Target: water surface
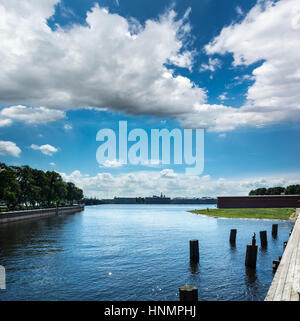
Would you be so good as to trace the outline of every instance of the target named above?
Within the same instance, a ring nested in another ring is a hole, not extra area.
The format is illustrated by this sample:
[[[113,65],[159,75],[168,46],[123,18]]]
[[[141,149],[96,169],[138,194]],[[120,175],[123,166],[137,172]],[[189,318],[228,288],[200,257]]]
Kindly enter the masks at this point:
[[[88,207],[81,213],[57,216],[9,224],[5,226],[0,226],[0,264],[6,268],[6,290],[0,290],[0,300],[178,300],[178,287],[185,284],[193,284],[199,287],[199,300],[264,300],[273,277],[272,268],[272,261],[282,254],[284,241],[288,240],[288,236],[293,223],[281,221],[222,219],[208,217],[187,213],[188,209],[215,207],[210,205],[101,205]],[[251,242],[253,231],[258,235],[260,230],[267,230],[269,243],[266,250],[259,247],[256,271],[247,270],[244,265],[246,244]],[[189,239],[199,239],[200,255],[200,264],[192,267],[189,262]],[[238,229],[236,247],[231,247],[229,243],[229,233],[232,228]],[[278,239],[271,239],[271,229],[274,222],[279,224]]]

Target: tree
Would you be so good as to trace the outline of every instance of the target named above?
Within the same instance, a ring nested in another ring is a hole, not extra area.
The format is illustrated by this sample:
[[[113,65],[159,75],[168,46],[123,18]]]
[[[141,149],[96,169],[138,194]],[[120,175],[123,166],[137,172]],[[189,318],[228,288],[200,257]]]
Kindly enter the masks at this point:
[[[73,203],[73,201],[80,201],[83,197],[83,191],[70,182],[68,183],[64,182],[60,174],[54,171],[49,171],[45,172],[25,166],[20,167],[16,166],[8,166],[3,163],[0,163],[0,200],[4,201],[9,208],[14,208],[17,204],[21,204],[36,206],[48,206],[61,204],[65,204],[66,202]]]
[[[19,202],[21,203],[25,203],[26,207],[30,204],[34,206],[35,205],[35,201],[37,197],[38,190],[34,184],[34,179],[32,173],[33,170],[28,166],[23,166],[21,167],[10,167],[16,172],[18,183],[19,181],[20,187]]]
[[[284,193],[285,192],[285,188],[283,187],[277,186],[279,187],[276,187],[268,188],[266,192],[266,195],[280,195]]]
[[[250,195],[266,195],[267,191],[267,189],[265,188],[257,188],[259,189],[251,190],[249,194]]]
[[[35,194],[35,200],[39,205],[44,206],[47,204],[47,191],[48,185],[47,187],[48,181],[46,175],[43,171],[35,169],[32,170],[32,175],[34,184]]]
[[[66,200],[67,194],[67,185],[62,179],[61,175],[58,173],[54,171],[48,171],[47,170],[46,175],[48,181],[47,192],[47,199],[48,205],[54,204],[57,205],[65,200]]]
[[[14,209],[18,203],[19,200],[20,188],[19,182],[17,181],[17,177],[15,172],[11,169],[7,167],[3,169],[5,167],[1,166],[0,169],[0,200],[4,201],[9,209]]]
[[[300,195],[300,185],[289,185],[291,186],[287,186],[285,190],[285,194],[288,195]]]

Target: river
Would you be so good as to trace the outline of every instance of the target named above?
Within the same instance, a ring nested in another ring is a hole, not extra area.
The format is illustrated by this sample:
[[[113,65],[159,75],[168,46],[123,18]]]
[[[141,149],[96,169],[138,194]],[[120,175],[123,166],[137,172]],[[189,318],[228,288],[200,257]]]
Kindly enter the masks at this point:
[[[178,300],[178,287],[185,284],[197,285],[199,291],[199,300],[236,300],[241,301],[264,300],[273,277],[272,263],[283,251],[283,241],[287,240],[293,223],[281,221],[224,219],[201,216],[185,212],[190,209],[211,208],[215,205],[102,205],[86,207],[82,213],[56,216],[40,219],[26,221],[0,226],[0,264],[6,268],[6,290],[0,290],[0,300],[158,300]],[[253,231],[258,237],[261,230],[268,230],[268,249],[258,248],[257,268],[255,272],[246,269],[244,264],[246,244],[251,242]],[[189,239],[199,239],[200,261],[198,266],[191,266],[189,260]],[[231,247],[229,241],[230,229],[237,229],[236,247]],[[277,240],[271,238],[271,228],[275,221],[279,224]]]

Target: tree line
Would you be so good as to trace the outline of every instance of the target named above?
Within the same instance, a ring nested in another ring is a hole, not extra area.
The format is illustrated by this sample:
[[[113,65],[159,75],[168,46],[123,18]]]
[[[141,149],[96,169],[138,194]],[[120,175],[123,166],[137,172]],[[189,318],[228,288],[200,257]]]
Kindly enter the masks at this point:
[[[286,187],[280,187],[280,186],[268,188],[260,188],[253,190],[252,189],[249,193],[249,195],[300,195],[300,185],[290,185]]]
[[[69,205],[74,203],[74,201],[80,201],[83,197],[83,191],[72,183],[63,181],[63,180],[60,174],[54,171],[44,171],[31,168],[28,166],[8,166],[4,163],[0,163],[0,201],[4,203],[8,209],[14,210],[13,209],[25,207],[49,207],[63,205]]]

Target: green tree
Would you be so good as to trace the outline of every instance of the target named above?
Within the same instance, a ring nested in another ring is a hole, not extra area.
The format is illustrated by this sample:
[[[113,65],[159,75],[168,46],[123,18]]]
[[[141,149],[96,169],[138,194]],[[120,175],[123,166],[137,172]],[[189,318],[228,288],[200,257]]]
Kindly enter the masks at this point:
[[[11,169],[10,168],[5,166],[4,168],[1,163],[0,170],[0,200],[4,201],[6,205],[9,209],[14,209],[18,203],[19,202],[20,186],[18,181],[17,180],[17,176],[15,172]]]
[[[47,201],[48,205],[57,205],[63,202],[67,199],[67,185],[63,180],[60,174],[54,171],[48,171],[47,170],[46,175],[48,181],[47,192]]]
[[[280,195],[284,193],[285,192],[285,188],[279,186],[277,187],[268,188],[266,192],[266,195]]]
[[[6,203],[8,207],[13,208],[18,204],[22,205],[22,204],[35,206],[38,205],[43,207],[52,205],[65,204],[66,202],[73,203],[73,201],[80,201],[83,197],[83,191],[76,187],[74,183],[68,183],[64,182],[60,174],[54,171],[50,171],[44,172],[40,170],[30,168],[29,166],[23,166],[19,167],[15,166],[8,166],[3,163],[0,163],[0,199]]]
[[[267,191],[267,189],[265,188],[257,188],[259,189],[251,190],[249,194],[250,195],[266,195]]]
[[[20,187],[19,202],[25,204],[25,206],[28,206],[29,204],[34,205],[37,197],[38,190],[34,184],[33,171],[30,167],[26,165],[27,166],[15,167],[10,167],[16,172],[18,183],[19,181]]]
[[[287,186],[285,190],[285,194],[288,195],[300,195],[300,185],[289,185],[291,186]]]
[[[40,206],[44,206],[47,205],[47,201],[48,181],[46,175],[43,171],[35,169],[33,169],[32,172],[33,182],[34,186],[35,202],[39,204]]]

